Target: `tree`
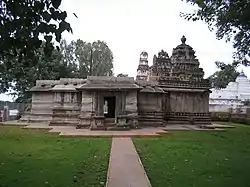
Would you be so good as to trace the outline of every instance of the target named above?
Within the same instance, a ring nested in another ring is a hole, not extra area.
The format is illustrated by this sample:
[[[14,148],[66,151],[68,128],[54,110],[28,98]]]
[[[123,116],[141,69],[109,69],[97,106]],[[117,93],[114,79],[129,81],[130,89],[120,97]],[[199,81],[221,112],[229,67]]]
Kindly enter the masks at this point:
[[[0,92],[6,92],[9,88],[13,87],[20,92],[19,87],[23,87],[24,84],[29,84],[34,82],[26,79],[33,79],[36,74],[36,69],[43,65],[40,63],[41,57],[41,46],[43,51],[44,55],[49,56],[54,55],[54,49],[53,38],[58,42],[60,42],[62,33],[66,30],[72,32],[70,25],[66,20],[67,15],[66,11],[60,10],[61,0],[2,0],[0,3],[0,76],[1,74],[0,83]],[[47,67],[48,73],[54,74]],[[42,66],[46,69],[46,64]],[[15,83],[15,86],[13,86],[13,79]],[[11,75],[14,73],[14,77]],[[58,45],[57,48],[59,50]]]
[[[208,78],[213,88],[219,89],[224,88],[228,85],[229,81],[230,82],[236,81],[235,80],[239,74],[240,73],[236,70],[237,66],[238,68],[239,62],[234,62],[231,64],[226,64],[222,62],[215,62],[216,65],[219,70],[214,73],[214,74],[209,77]]]
[[[14,92],[13,94],[17,95],[17,102],[26,102],[30,97],[28,90],[35,85],[36,80],[43,79],[49,80],[52,79],[58,79],[62,77],[67,77],[72,78],[76,76],[74,72],[78,72],[77,65],[70,61],[65,60],[67,55],[63,53],[66,47],[62,43],[60,51],[53,49],[51,56],[46,56],[43,48],[45,43],[37,50],[37,54],[38,63],[34,64],[27,62],[26,59],[22,59],[21,63],[17,63],[18,58],[11,58],[12,62],[8,62],[5,58],[2,64],[2,68],[0,68],[0,74],[2,78],[6,84],[2,86],[0,92],[4,93],[11,88]],[[8,67],[9,63],[11,65]],[[62,41],[61,43],[66,42]]]
[[[18,97],[17,102],[28,102],[31,96],[27,91],[35,85],[36,80],[42,80],[40,79],[50,80],[64,78],[85,78],[89,75],[112,75],[113,71],[113,56],[111,51],[105,42],[98,41],[91,44],[81,41],[83,40],[72,41],[68,44],[64,39],[60,43],[60,50],[53,49],[51,56],[45,55],[43,48],[46,43],[43,43],[41,47],[37,51],[36,55],[37,63],[33,64],[31,63],[32,59],[24,59],[18,64],[18,58],[6,58],[1,62],[0,60],[0,75],[2,84],[0,84],[0,93],[4,93],[11,89],[13,90],[15,95]],[[90,67],[92,64],[92,73],[90,71]],[[88,54],[92,54],[91,56]]]
[[[201,20],[208,24],[209,30],[216,30],[216,35],[217,39],[225,38],[227,42],[233,39],[233,47],[237,50],[234,54],[234,58],[242,64],[247,66],[250,65],[250,49],[249,51],[250,45],[250,18],[249,20],[250,12],[250,0],[186,0],[186,2],[191,4],[196,5],[197,9],[192,13],[181,13],[181,16],[185,18],[186,20],[190,20],[194,21]]]
[[[23,56],[33,56],[36,50],[39,49],[42,43],[42,39],[39,38],[40,35],[43,35],[46,42],[45,49],[44,47],[46,53],[51,53],[53,48],[52,42],[52,38],[55,37],[56,41],[60,42],[61,38],[61,34],[66,30],[72,32],[70,25],[66,20],[67,15],[66,11],[60,10],[61,0],[32,0],[28,1],[24,0],[2,0],[0,3],[0,44],[1,42],[0,49],[1,58],[8,56],[14,56],[18,55],[20,61]]]
[[[95,76],[102,76],[113,75],[113,54],[106,43],[102,41],[97,41],[92,43],[88,43],[78,39],[76,42],[76,48],[75,52],[76,58],[79,64],[79,76],[83,78],[85,78],[90,75]]]

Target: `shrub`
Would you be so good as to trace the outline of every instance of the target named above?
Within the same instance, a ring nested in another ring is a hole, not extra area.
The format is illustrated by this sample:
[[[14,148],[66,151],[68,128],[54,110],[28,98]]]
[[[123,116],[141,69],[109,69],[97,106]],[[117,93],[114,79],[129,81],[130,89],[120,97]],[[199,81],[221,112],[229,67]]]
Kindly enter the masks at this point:
[[[211,117],[212,121],[219,121],[228,122],[230,120],[231,114],[228,112],[211,112]]]

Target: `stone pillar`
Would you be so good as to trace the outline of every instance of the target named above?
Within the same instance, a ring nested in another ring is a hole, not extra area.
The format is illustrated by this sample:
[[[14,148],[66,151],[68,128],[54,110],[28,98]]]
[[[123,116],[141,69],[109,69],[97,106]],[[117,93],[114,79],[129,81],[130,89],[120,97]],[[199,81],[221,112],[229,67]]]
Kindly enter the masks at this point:
[[[100,116],[104,116],[104,108],[103,110],[104,104],[104,98],[103,94],[99,92],[100,93],[96,93],[97,97],[96,96],[97,100],[97,104],[96,105],[98,113],[97,115]]]
[[[104,122],[105,118],[103,112],[103,94],[102,96],[101,92],[94,92],[92,96],[92,101],[91,118],[92,119],[91,122],[90,129],[93,130],[105,130]]]
[[[116,111],[116,122],[118,126],[126,126],[127,116],[125,115],[126,111],[125,112],[126,106],[126,92],[122,92],[117,95]]]
[[[130,91],[132,92],[127,92],[126,99],[126,104],[125,109],[127,116],[127,123],[128,121],[129,125],[131,125],[136,127],[138,124],[138,116],[137,99],[137,91]]]
[[[92,92],[84,91],[82,93],[82,102],[80,114],[79,118],[80,118],[79,126],[82,127],[90,127],[92,120],[93,122],[94,108],[94,94]]]

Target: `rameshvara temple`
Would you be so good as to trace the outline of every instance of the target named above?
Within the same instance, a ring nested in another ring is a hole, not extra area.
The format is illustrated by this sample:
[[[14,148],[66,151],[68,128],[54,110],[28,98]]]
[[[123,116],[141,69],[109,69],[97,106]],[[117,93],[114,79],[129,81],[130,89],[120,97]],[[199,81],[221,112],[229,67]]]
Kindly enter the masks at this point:
[[[180,45],[173,49],[171,57],[164,51],[159,52],[157,56],[154,55],[152,67],[148,65],[148,55],[145,51],[141,53],[135,81],[133,77],[90,76],[85,79],[74,79],[62,78],[59,80],[37,80],[35,85],[30,91],[32,94],[32,101],[30,109],[22,116],[21,121],[32,122],[44,122],[54,126],[74,126],[77,128],[87,128],[93,130],[104,130],[137,128],[147,126],[161,126],[179,124],[207,125],[211,123],[209,108],[209,102],[210,86],[208,80],[204,79],[204,73],[203,69],[199,67],[199,62],[192,47],[186,44],[186,39],[183,35]]]

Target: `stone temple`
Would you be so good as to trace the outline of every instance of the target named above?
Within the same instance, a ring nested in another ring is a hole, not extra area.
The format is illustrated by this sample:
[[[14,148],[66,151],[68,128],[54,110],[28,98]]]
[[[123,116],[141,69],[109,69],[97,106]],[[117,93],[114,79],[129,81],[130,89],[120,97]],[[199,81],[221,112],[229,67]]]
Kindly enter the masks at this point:
[[[186,44],[186,39],[183,35],[180,45],[173,49],[171,58],[167,53],[163,51],[154,56],[152,66],[148,66],[148,55],[145,51],[141,53],[135,81],[133,77],[88,76],[87,79],[74,79],[62,78],[59,80],[37,80],[35,85],[30,91],[32,94],[32,101],[30,109],[21,119],[21,121],[36,122],[46,122],[51,125],[74,126],[77,128],[85,128],[101,130],[135,128],[146,126],[161,126],[177,124],[187,124],[202,125],[210,124],[211,120],[209,112],[209,102],[210,86],[208,81],[203,78],[204,72],[202,68],[199,68],[199,62],[192,47]]]

